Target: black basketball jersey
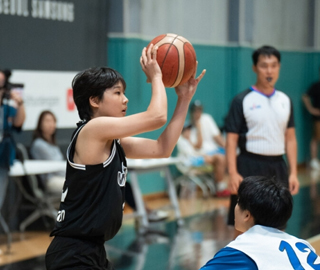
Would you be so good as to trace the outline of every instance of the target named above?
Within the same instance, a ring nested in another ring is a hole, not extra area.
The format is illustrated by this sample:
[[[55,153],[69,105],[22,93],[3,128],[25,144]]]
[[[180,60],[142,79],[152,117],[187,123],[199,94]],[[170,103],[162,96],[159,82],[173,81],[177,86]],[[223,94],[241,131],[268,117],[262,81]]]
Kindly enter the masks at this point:
[[[75,164],[73,160],[77,138],[80,131],[84,125],[83,125],[75,132],[67,151],[67,168],[66,177],[61,198],[60,208],[58,213],[55,227],[51,233],[51,236],[60,236],[80,238],[98,242],[103,242],[114,237],[120,228],[122,223],[123,210],[124,206],[124,197],[127,169],[125,154],[120,144],[119,140],[114,140],[111,149],[111,153],[107,160],[100,164],[92,165]]]

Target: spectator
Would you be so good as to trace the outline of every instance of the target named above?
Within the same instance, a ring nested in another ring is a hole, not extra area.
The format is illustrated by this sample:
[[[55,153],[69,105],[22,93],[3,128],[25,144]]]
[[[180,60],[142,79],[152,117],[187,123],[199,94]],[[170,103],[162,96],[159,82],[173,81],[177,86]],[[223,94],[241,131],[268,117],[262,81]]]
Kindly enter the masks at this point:
[[[244,179],[241,183],[238,190],[238,200],[235,210],[235,228],[239,231],[243,233],[221,250],[200,269],[203,270],[212,270],[216,269],[221,270],[226,269],[230,270],[235,269],[240,270],[244,269],[248,270],[279,269],[319,269],[319,264],[314,262],[320,260],[312,246],[306,241],[295,237],[284,232],[287,222],[291,216],[293,205],[293,200],[289,190],[280,183],[279,179],[274,179],[261,176],[252,176]]]
[[[310,166],[312,169],[316,169],[319,170],[320,166],[318,158],[318,145],[320,141],[320,66],[319,68],[319,80],[311,85],[307,91],[302,97],[304,103],[308,112],[312,115],[313,119],[313,131],[312,138],[310,144],[311,157]]]
[[[190,109],[192,127],[191,127],[189,140],[198,153],[205,157],[206,161],[205,162],[212,165],[214,169],[214,178],[217,184],[217,196],[228,196],[231,194],[227,189],[227,185],[224,180],[226,171],[225,145],[225,141],[221,134],[220,130],[211,115],[203,112],[203,107],[200,101],[196,100],[191,104]]]
[[[15,156],[15,144],[13,138],[13,131],[20,131],[25,119],[25,110],[22,98],[20,94],[13,90],[11,90],[9,79],[11,72],[7,71],[0,70],[0,212],[5,198],[8,181],[8,176],[10,167],[13,163]],[[1,216],[1,211],[0,216],[3,226],[4,222]]]
[[[46,111],[41,112],[39,116],[36,129],[34,130],[32,143],[30,149],[30,153],[32,158],[42,160],[65,160],[59,146],[56,143],[56,123],[57,121],[55,115],[50,111]],[[53,193],[61,193],[63,185],[65,178],[65,171],[60,171],[62,172],[58,172],[42,175],[41,176],[41,181],[46,190]]]

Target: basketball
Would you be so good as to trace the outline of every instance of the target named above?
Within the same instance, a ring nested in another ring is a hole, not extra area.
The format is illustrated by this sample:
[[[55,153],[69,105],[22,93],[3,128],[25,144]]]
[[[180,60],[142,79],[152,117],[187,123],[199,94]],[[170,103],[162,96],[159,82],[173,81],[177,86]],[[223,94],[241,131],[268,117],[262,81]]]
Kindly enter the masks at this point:
[[[157,61],[161,69],[162,73],[162,79],[165,87],[173,88],[186,82],[187,82],[194,73],[196,68],[196,54],[194,49],[192,45],[188,40],[181,36],[174,34],[167,33],[169,34],[163,34],[156,37],[150,42],[147,48],[152,44],[158,47],[157,56]]]

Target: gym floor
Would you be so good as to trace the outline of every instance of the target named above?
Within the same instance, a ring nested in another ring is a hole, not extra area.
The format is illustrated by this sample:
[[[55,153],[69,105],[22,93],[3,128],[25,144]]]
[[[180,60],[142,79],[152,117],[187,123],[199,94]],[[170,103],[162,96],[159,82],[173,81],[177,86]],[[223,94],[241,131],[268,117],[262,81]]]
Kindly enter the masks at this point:
[[[208,261],[220,249],[233,239],[233,228],[226,226],[226,220],[229,202],[228,198],[215,198],[203,199],[199,193],[180,199],[180,206],[183,218],[185,222],[184,226],[178,227],[173,218],[173,214],[170,209],[170,218],[163,222],[154,223],[150,225],[150,232],[143,235],[136,234],[135,223],[132,219],[124,220],[123,225],[118,234],[110,241],[105,244],[109,260],[113,263],[117,270],[133,269],[137,270],[150,269],[156,270],[168,269],[177,270],[198,269]],[[301,185],[299,194],[294,197],[294,210],[286,231],[291,234],[309,240],[316,250],[320,254],[320,220],[320,172],[316,172],[303,168],[299,168],[299,178]],[[49,231],[28,231],[23,234],[13,232],[13,242],[10,253],[7,253],[6,240],[5,235],[0,235],[0,269],[25,270],[44,270],[44,255],[50,242]],[[147,204],[151,209],[164,208],[170,203],[166,197],[158,200],[147,200]]]

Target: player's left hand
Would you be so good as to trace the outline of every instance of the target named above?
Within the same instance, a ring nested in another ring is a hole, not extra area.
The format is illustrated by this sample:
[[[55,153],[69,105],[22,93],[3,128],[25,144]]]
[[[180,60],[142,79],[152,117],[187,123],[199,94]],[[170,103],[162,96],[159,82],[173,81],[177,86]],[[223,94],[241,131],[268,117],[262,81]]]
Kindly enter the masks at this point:
[[[198,60],[197,63],[196,68],[194,73],[189,80],[185,83],[176,87],[175,90],[178,96],[190,98],[188,99],[191,100],[197,88],[198,84],[204,76],[206,72],[205,68],[197,78],[195,77],[197,72]]]
[[[289,191],[290,191],[292,195],[296,195],[298,193],[299,189],[299,181],[296,174],[291,174],[289,177]]]

